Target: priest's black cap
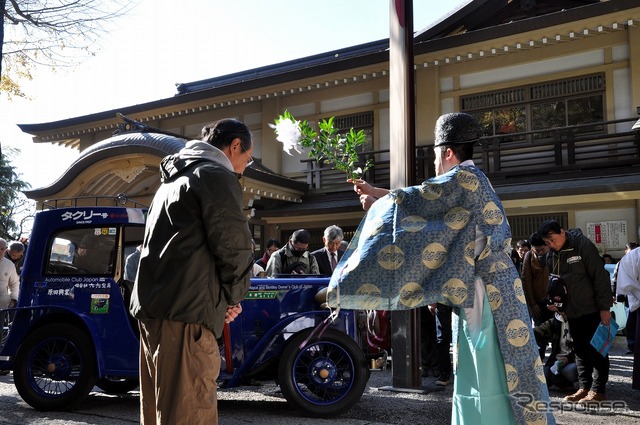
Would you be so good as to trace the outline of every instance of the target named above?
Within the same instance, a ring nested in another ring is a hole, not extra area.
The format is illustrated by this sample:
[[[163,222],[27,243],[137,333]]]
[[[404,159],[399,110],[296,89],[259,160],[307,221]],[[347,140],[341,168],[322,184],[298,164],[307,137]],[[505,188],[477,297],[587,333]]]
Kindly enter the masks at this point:
[[[483,136],[482,129],[476,119],[470,115],[465,113],[450,113],[439,116],[435,128],[435,140],[434,147],[442,146],[468,144],[474,144]]]

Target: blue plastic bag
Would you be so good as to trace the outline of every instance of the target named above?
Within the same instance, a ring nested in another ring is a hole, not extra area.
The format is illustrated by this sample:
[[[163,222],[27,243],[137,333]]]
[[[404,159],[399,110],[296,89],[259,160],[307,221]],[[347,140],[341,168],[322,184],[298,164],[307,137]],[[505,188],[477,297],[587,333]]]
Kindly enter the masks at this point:
[[[613,318],[611,318],[609,326],[605,325],[601,322],[598,327],[591,340],[591,345],[604,357],[606,357],[616,334],[619,328],[619,326]]]

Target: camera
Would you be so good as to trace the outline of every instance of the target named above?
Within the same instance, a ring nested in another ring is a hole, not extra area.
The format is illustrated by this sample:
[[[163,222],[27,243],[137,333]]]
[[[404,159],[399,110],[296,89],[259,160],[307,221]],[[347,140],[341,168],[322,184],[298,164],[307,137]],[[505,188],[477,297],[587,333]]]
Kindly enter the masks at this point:
[[[287,267],[284,272],[287,274],[306,274],[307,272],[307,266],[305,263],[301,262],[296,262]]]

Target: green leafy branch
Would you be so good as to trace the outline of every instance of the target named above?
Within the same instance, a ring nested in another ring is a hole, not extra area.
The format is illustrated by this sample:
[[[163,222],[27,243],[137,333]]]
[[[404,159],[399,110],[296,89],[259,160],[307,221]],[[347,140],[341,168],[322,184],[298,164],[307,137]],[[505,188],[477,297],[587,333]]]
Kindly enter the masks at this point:
[[[353,180],[361,178],[364,173],[374,165],[369,159],[362,167],[358,166],[359,158],[357,148],[366,142],[366,136],[364,130],[355,131],[352,127],[347,133],[340,133],[334,124],[335,117],[321,120],[318,124],[319,132],[315,131],[306,120],[302,121],[296,120],[291,113],[286,110],[275,121],[275,125],[269,125],[276,130],[277,140],[283,143],[283,147],[287,153],[293,148],[300,154],[298,147],[309,149],[308,157],[320,162],[331,164],[337,169],[343,171],[347,174],[347,178]]]

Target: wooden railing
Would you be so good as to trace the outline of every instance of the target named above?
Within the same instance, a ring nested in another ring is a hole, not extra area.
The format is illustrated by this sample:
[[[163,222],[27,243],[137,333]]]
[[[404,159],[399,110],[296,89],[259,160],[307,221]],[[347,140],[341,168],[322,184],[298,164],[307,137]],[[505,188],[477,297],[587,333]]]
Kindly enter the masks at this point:
[[[529,132],[483,138],[473,159],[494,183],[499,185],[501,180],[507,180],[511,183],[528,180],[541,181],[553,181],[613,173],[620,174],[639,173],[640,169],[630,169],[629,166],[640,166],[640,131],[615,131],[616,126],[632,127],[627,123],[636,119],[626,119],[593,124],[580,125]]]
[[[616,127],[630,128],[637,118],[613,121],[486,137],[482,138],[475,149],[474,161],[487,175],[495,186],[526,182],[557,181],[581,177],[640,174],[640,130],[616,131]],[[349,186],[344,184],[345,178],[344,172],[334,169],[328,164],[319,164],[316,160],[309,159],[301,161],[306,165],[305,175],[311,193],[318,194],[350,190]],[[389,150],[365,152],[360,156],[361,166],[369,159],[375,165],[363,175],[366,181],[381,187],[389,187],[390,172]],[[431,146],[417,146],[416,151],[416,180],[421,181],[434,176],[434,154]]]

